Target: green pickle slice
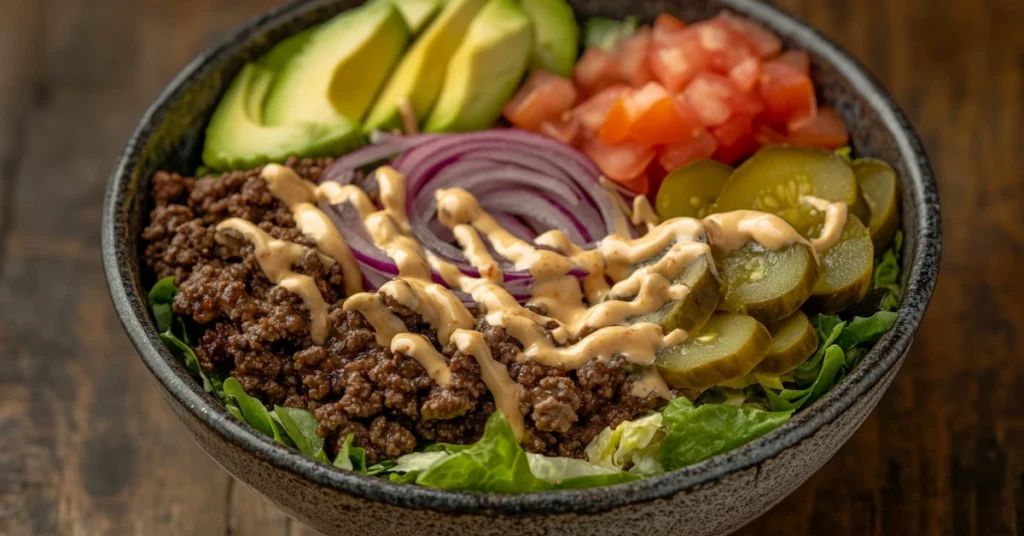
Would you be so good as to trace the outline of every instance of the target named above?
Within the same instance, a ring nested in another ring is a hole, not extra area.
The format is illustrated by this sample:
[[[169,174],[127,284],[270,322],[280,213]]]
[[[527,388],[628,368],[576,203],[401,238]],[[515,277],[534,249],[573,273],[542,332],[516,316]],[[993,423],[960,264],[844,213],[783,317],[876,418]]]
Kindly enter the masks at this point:
[[[848,218],[837,243],[820,255],[821,276],[815,285],[807,304],[814,310],[826,313],[833,313],[845,310],[855,305],[863,299],[870,287],[873,267],[874,248],[871,236],[867,228],[855,217]]]
[[[675,278],[674,283],[685,285],[690,289],[681,300],[668,304],[660,310],[631,318],[630,323],[648,322],[660,324],[666,333],[676,329],[683,329],[688,332],[700,330],[719,304],[721,296],[718,282],[714,275],[707,256],[703,255],[694,260]]]
[[[770,324],[791,315],[808,299],[819,277],[819,269],[812,248],[802,243],[793,244],[779,251],[772,251],[755,242],[749,242],[740,248],[729,252],[714,251],[716,264],[723,283],[723,298],[719,305],[719,309],[735,313],[746,314],[765,324]]]
[[[655,364],[665,381],[674,388],[701,390],[750,373],[763,358],[771,342],[771,336],[764,326],[749,316],[719,312],[711,316],[701,331],[695,334],[691,333],[685,342],[661,350],[656,357]]]
[[[831,151],[821,149],[774,146],[760,150],[737,169],[727,182],[713,208],[714,212],[727,212],[735,210],[750,209],[776,214],[788,222],[803,236],[816,236],[821,226],[821,218],[809,205],[800,201],[800,197],[807,195],[833,202],[845,201],[851,207],[857,204],[859,196],[857,183],[852,169],[846,160]]]
[[[899,226],[899,216],[896,172],[890,165],[881,160],[873,158],[862,158],[853,162],[852,166],[864,201],[870,210],[870,218],[866,222],[869,228],[872,240],[876,249],[881,250],[886,248]]]
[[[815,351],[818,345],[816,330],[803,312],[798,311],[788,317],[767,327],[772,337],[772,341],[767,350],[764,358],[756,368],[754,372],[776,375],[788,372],[808,359]]]
[[[668,174],[659,188],[655,202],[655,208],[658,215],[663,221],[671,218],[682,217],[702,218],[708,214],[711,206],[716,200],[734,170],[732,167],[713,160],[697,160]]]

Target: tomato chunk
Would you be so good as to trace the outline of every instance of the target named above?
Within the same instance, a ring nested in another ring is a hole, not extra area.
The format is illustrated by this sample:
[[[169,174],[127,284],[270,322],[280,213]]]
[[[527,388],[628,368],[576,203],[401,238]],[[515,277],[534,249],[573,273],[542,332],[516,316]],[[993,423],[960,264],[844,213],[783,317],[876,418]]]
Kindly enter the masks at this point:
[[[623,85],[616,85],[600,91],[574,108],[571,113],[580,122],[581,130],[585,133],[596,134],[604,122],[609,112],[618,99],[630,89]]]
[[[655,19],[652,30],[652,37],[654,46],[671,45],[678,36],[679,32],[687,27],[686,23],[674,15],[667,13],[661,13]]]
[[[749,92],[755,89],[760,78],[761,70],[761,61],[756,57],[752,56],[745,59],[736,65],[729,71],[728,75],[731,81],[735,84],[737,88],[744,92]]]
[[[543,122],[558,118],[564,113],[571,109],[577,99],[577,92],[573,82],[542,70],[532,72],[525,83],[505,106],[503,112],[504,116],[514,125],[525,130],[538,131]]]
[[[654,150],[630,141],[614,145],[605,144],[595,137],[589,137],[585,136],[580,147],[581,151],[593,160],[599,167],[606,177],[620,183],[624,183],[636,179],[642,175],[655,156]]]
[[[689,28],[699,35],[701,45],[708,55],[709,59],[709,68],[713,71],[720,74],[727,74],[737,65],[749,58],[758,58],[757,51],[749,41],[718,19],[699,22]]]
[[[665,145],[660,149],[658,158],[659,162],[664,169],[670,172],[695,160],[711,158],[717,147],[717,140],[704,129],[699,129],[691,139],[677,143]]]
[[[714,159],[727,164],[731,164],[756,152],[758,146],[751,117],[744,115],[737,115],[722,125],[709,129],[717,142],[717,146],[713,155]]]
[[[539,132],[547,136],[560,141],[568,145],[574,145],[579,135],[581,128],[579,120],[569,113],[565,113],[560,119],[544,121],[540,126]]]
[[[812,120],[817,111],[817,107],[813,84],[809,76],[788,63],[776,60],[763,63],[759,86],[759,93],[766,107],[765,116],[772,123],[778,125],[786,125],[789,130],[798,128]]]
[[[618,70],[618,64],[615,57],[611,53],[599,48],[591,47],[586,50],[576,65],[574,70],[573,79],[580,93],[584,98],[593,95],[606,88],[619,83],[620,76]]]
[[[653,82],[645,86],[632,97],[634,117],[630,127],[630,137],[635,141],[646,146],[651,146],[681,142],[693,137],[695,131],[702,126],[695,113],[685,104],[678,104],[663,87]]]
[[[821,107],[811,122],[789,133],[788,140],[791,145],[795,145],[835,149],[849,144],[849,134],[843,120],[831,108]]]
[[[699,35],[690,29],[686,29],[678,34],[673,44],[652,46],[649,61],[654,77],[668,90],[672,93],[677,93],[681,91],[699,74],[707,69],[711,56],[701,47]]]
[[[775,60],[791,65],[803,73],[809,76],[810,74],[810,60],[808,54],[803,51],[790,50],[782,53]]]
[[[782,42],[772,31],[756,21],[724,11],[714,18],[741,35],[751,43],[762,59],[767,59],[778,55],[782,48]]]
[[[649,53],[651,46],[651,29],[647,27],[642,27],[633,35],[619,43],[616,51],[615,58],[619,80],[633,87],[639,88],[645,84],[653,78],[649,61]]]
[[[617,181],[620,185],[634,193],[639,194],[646,194],[650,188],[650,179],[646,174],[642,174],[636,178],[625,181]]]
[[[619,97],[612,106],[605,118],[598,132],[598,136],[603,143],[610,144],[617,144],[625,142],[629,139],[630,129],[633,119],[628,102],[628,93]]]
[[[739,92],[728,79],[720,75],[705,72],[699,75],[687,86],[682,95],[686,102],[697,115],[698,119],[706,126],[716,126],[725,123],[732,114],[732,106]]]

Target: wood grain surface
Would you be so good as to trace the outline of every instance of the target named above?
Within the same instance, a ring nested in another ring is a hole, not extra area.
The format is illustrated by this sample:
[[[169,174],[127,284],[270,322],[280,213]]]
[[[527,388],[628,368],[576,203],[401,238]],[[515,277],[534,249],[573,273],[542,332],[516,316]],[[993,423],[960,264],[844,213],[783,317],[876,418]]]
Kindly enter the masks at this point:
[[[0,0],[0,534],[297,536],[314,534],[239,486],[188,438],[166,407],[127,340],[109,304],[99,260],[98,230],[103,189],[112,161],[147,104],[180,67],[230,28],[277,4],[277,0]],[[805,485],[741,534],[934,534],[995,535],[1024,533],[1024,334],[1024,219],[1024,3],[1020,0],[780,0],[776,3],[808,20],[863,61],[897,97],[924,138],[940,180],[945,233],[942,273],[936,297],[903,370],[879,407],[838,455]]]

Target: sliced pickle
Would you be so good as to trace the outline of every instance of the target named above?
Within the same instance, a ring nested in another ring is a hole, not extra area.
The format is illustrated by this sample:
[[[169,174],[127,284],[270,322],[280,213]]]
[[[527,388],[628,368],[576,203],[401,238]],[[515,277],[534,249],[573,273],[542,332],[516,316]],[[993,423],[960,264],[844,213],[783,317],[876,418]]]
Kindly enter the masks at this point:
[[[723,187],[734,170],[731,166],[712,160],[697,160],[668,174],[659,188],[655,202],[657,215],[663,220],[680,217],[704,218],[709,212],[709,208],[719,196]]]
[[[882,160],[871,158],[862,158],[853,162],[853,167],[860,189],[862,197],[870,211],[870,219],[865,221],[870,231],[872,240],[877,250],[882,250],[886,248],[899,225],[899,218],[897,184],[897,175],[891,166]]]
[[[707,256],[702,255],[690,263],[675,279],[673,283],[686,285],[689,289],[683,299],[668,304],[660,310],[631,318],[630,323],[652,322],[660,324],[666,333],[676,329],[683,329],[688,332],[700,330],[718,306],[721,296],[718,282],[714,276]]]
[[[863,190],[861,192],[856,203],[848,208],[850,213],[857,217],[866,227],[869,223],[871,215],[871,211],[868,204],[864,199]]]
[[[853,207],[858,201],[858,187],[853,171],[847,161],[833,152],[821,149],[773,146],[761,149],[734,172],[723,188],[722,192],[713,208],[713,212],[727,212],[735,210],[750,209],[776,214],[785,220],[804,236],[816,236],[821,226],[821,219],[809,205],[799,200],[803,196],[812,196],[832,202],[843,201]]]
[[[815,328],[803,312],[797,311],[792,315],[767,327],[773,339],[767,350],[764,358],[756,368],[754,372],[775,375],[786,373],[802,363],[815,352],[818,342]]]
[[[765,324],[773,323],[794,313],[809,297],[819,276],[819,270],[812,248],[799,242],[779,251],[772,251],[755,242],[749,242],[741,248],[728,252],[715,251],[715,260],[723,285],[723,298],[719,305],[719,309],[735,313],[746,314]]]
[[[679,389],[705,389],[720,383],[744,376],[752,371],[762,359],[771,342],[771,336],[764,326],[749,316],[718,312],[711,316],[701,331],[691,335],[685,342],[662,350],[657,355],[655,365],[668,384]]]
[[[808,303],[814,310],[826,313],[840,312],[854,306],[863,299],[870,287],[873,265],[874,248],[869,231],[857,218],[848,218],[838,242],[820,256],[821,276],[815,284]]]

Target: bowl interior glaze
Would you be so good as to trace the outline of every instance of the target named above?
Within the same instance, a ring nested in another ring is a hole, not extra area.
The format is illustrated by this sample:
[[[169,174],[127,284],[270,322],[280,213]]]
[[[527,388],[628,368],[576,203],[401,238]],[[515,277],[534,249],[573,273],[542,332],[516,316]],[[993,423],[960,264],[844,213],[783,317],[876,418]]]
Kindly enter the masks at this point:
[[[330,468],[270,440],[235,420],[195,382],[162,344],[147,311],[145,294],[152,281],[145,280],[138,262],[138,237],[151,205],[148,195],[149,178],[159,168],[190,174],[199,165],[204,127],[232,75],[279,40],[361,2],[350,0],[319,0],[293,3],[256,19],[194,60],[167,87],[144,116],[117,163],[108,187],[102,227],[102,251],[107,279],[115,309],[140,356],[170,400],[205,427],[215,430],[222,440],[244,448],[258,458],[320,486],[398,506],[462,513],[545,514],[599,512],[670,496],[759,464],[810,436],[833,421],[898,365],[910,344],[932,294],[937,275],[941,241],[937,191],[926,154],[903,113],[855,60],[803,23],[769,5],[750,0],[706,0],[627,2],[619,0],[572,0],[578,14],[622,17],[633,13],[648,22],[665,10],[691,20],[709,17],[724,8],[762,21],[782,37],[787,46],[809,51],[820,100],[834,107],[848,124],[856,154],[879,157],[891,163],[901,177],[902,222],[906,238],[902,263],[905,295],[896,324],[841,384],[778,430],[733,451],[674,472],[608,488],[518,495],[452,492],[403,485]]]

